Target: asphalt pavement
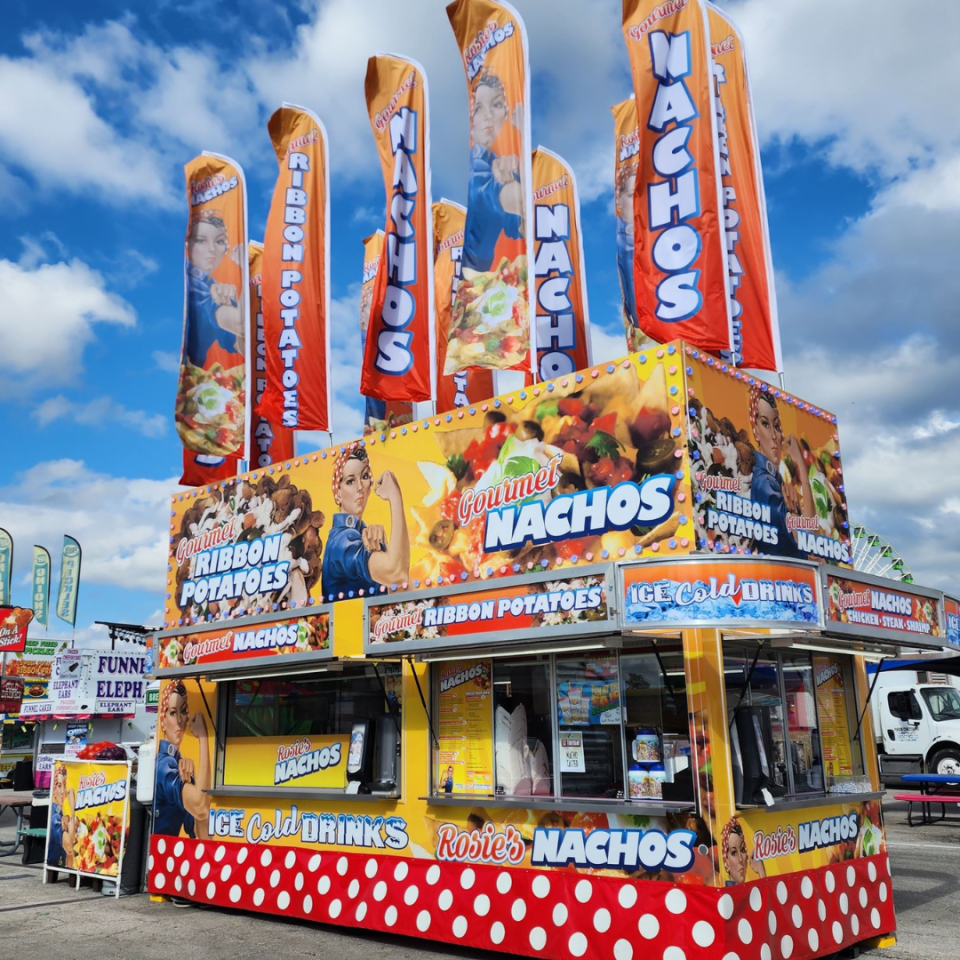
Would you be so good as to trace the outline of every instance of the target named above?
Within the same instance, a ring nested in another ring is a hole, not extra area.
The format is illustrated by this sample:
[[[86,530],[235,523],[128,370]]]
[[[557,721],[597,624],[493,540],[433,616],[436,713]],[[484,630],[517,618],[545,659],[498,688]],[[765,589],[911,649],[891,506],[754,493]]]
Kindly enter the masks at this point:
[[[182,960],[234,960],[263,957],[306,958],[409,960],[425,957],[491,960],[497,955],[400,937],[354,931],[212,908],[178,908],[168,903],[152,903],[146,895],[108,899],[85,888],[74,890],[64,878],[55,884],[43,884],[40,866],[23,866],[18,855],[0,859],[0,956],[40,960],[150,960],[160,957]],[[906,805],[887,801],[884,807],[893,873],[894,898],[899,927],[897,946],[862,954],[882,960],[956,960],[960,955],[960,822],[907,827]],[[8,812],[0,820],[0,840],[11,839],[13,818]]]

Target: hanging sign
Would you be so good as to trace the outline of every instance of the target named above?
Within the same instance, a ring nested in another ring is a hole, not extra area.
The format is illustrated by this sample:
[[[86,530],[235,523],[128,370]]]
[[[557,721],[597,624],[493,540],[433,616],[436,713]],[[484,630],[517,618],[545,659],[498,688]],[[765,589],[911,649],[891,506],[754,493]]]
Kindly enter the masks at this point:
[[[26,608],[14,607],[0,607],[0,653],[24,651],[27,643],[27,633],[28,625],[34,617],[34,611]]]
[[[880,578],[861,578],[848,575],[847,571],[832,572],[829,567],[823,570],[826,622],[829,631],[869,637],[885,633],[898,633],[914,637],[919,641],[930,641],[945,636],[940,617],[939,598],[936,593],[918,588],[904,589]]]
[[[320,607],[316,613],[279,620],[251,622],[237,621],[229,627],[187,634],[161,635],[156,642],[159,647],[158,673],[162,675],[168,671],[184,672],[183,668],[194,668],[190,672],[197,672],[212,665],[223,666],[245,664],[253,661],[276,660],[277,655],[305,655],[330,658],[333,654],[330,632],[332,614]]]
[[[537,640],[545,637],[578,636],[609,631],[612,623],[608,605],[610,568],[587,566],[575,575],[532,574],[505,586],[480,589],[473,587],[455,587],[424,598],[419,593],[366,600],[364,641],[367,654],[383,654],[389,649],[439,649],[481,641],[485,643],[509,640]]]
[[[703,558],[699,559],[651,562],[621,566],[623,624],[635,629],[639,625],[657,627],[667,623],[678,626],[704,624],[724,626],[793,626],[818,627],[820,623],[818,572],[813,564],[752,559]]]

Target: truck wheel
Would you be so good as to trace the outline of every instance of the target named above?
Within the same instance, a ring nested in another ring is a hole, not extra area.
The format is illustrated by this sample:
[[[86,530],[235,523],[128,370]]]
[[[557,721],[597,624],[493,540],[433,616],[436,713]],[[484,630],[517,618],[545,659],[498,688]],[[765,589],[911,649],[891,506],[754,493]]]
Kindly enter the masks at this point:
[[[953,775],[960,774],[960,750],[950,747],[940,749],[933,754],[929,765],[932,773]]]

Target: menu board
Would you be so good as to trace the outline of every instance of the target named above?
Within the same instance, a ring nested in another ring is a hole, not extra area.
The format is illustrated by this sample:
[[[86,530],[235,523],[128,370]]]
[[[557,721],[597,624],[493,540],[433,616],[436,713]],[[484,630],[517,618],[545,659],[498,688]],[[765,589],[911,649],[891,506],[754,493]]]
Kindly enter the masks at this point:
[[[846,706],[844,673],[841,659],[830,656],[813,656],[824,768],[828,784],[831,777],[846,778],[854,775],[849,724]]]
[[[586,657],[575,664],[575,675],[567,675],[559,670],[558,695],[559,724],[563,726],[620,724],[620,698],[617,660],[615,656]]]
[[[436,791],[443,793],[472,793],[490,795],[494,793],[493,772],[493,725],[492,666],[489,660],[464,660],[441,664],[439,676],[439,741]]]

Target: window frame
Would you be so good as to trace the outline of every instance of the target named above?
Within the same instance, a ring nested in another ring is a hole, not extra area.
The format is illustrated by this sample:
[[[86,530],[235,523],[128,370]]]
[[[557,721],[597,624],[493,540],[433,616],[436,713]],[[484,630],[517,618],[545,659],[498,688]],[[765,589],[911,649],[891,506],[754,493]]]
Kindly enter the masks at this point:
[[[626,696],[622,658],[645,653],[654,656],[653,643],[660,639],[675,642],[676,638],[660,638],[644,638],[647,643],[608,648],[596,652],[597,656],[616,657],[618,687],[620,699],[620,739],[622,774],[619,799],[563,794],[563,774],[559,768],[560,726],[558,712],[558,658],[569,657],[571,652],[561,651],[519,654],[515,657],[500,654],[492,656],[473,650],[465,650],[461,660],[468,662],[490,660],[494,672],[501,661],[534,664],[544,658],[548,668],[552,746],[551,765],[552,792],[548,794],[513,796],[498,793],[496,764],[496,732],[493,728],[493,795],[464,792],[448,794],[439,789],[437,781],[439,744],[429,735],[428,799],[451,802],[484,801],[495,802],[499,801],[562,804],[623,804],[639,811],[647,804],[652,808],[660,804],[700,810],[699,783],[695,770],[695,757],[691,756],[693,795],[687,800],[629,800],[629,777],[630,757],[628,748]],[[439,719],[439,665],[444,661],[435,661],[430,664],[430,714]],[[690,714],[690,697],[685,676],[683,695],[688,718]],[[666,691],[666,681],[658,664],[663,685],[661,691]]]
[[[241,796],[246,791],[265,792],[278,791],[278,796],[294,788],[301,795],[351,796],[348,779],[343,789],[300,786],[291,787],[288,783],[274,786],[230,784],[224,783],[230,711],[235,701],[237,679],[225,677],[219,684],[216,712],[217,728],[221,735],[215,737],[215,762],[213,786],[217,793],[235,792]],[[345,665],[342,671],[307,674],[302,675],[294,671],[262,677],[244,677],[244,681],[257,680],[274,680],[306,683],[323,678],[339,684],[346,680],[372,677],[376,678],[376,670],[373,662],[361,662]],[[398,738],[400,749],[396,770],[396,796],[402,796],[405,765],[403,746],[403,710],[402,703],[397,711],[392,710],[385,694],[386,688],[381,675],[379,682],[384,694],[384,708],[381,715],[392,715],[400,727]],[[351,730],[341,735],[346,738],[348,753]],[[298,735],[290,734],[292,740]],[[348,763],[345,754],[343,762]],[[370,748],[374,749],[375,739]]]
[[[783,715],[785,746],[789,746],[790,735],[789,714],[786,695],[785,674],[783,667],[784,657],[808,657],[813,677],[814,687],[812,700],[816,717],[816,733],[823,772],[823,788],[819,791],[796,792],[792,763],[785,763],[787,793],[776,802],[786,804],[816,800],[822,798],[828,800],[845,794],[831,793],[828,789],[819,702],[817,696],[814,652],[788,647],[778,649],[770,647],[762,653],[773,658],[777,665],[777,683],[780,699],[780,708]],[[859,699],[853,668],[854,654],[839,652],[830,654],[840,660],[845,692],[849,691],[852,696],[845,696],[845,707],[849,726],[851,703],[854,708],[854,716],[859,716]],[[724,662],[729,653],[750,663],[757,652],[755,647],[748,641],[739,639],[723,643],[722,654]],[[853,777],[867,776],[867,766],[862,737],[858,739],[851,733],[849,742],[854,769]],[[751,701],[753,681],[750,682],[740,702],[749,705]],[[724,681],[724,704],[726,709],[728,699],[728,687]],[[735,799],[737,808],[753,806]],[[731,751],[730,765],[733,771],[734,756]],[[729,725],[731,715],[728,708],[726,714]]]

